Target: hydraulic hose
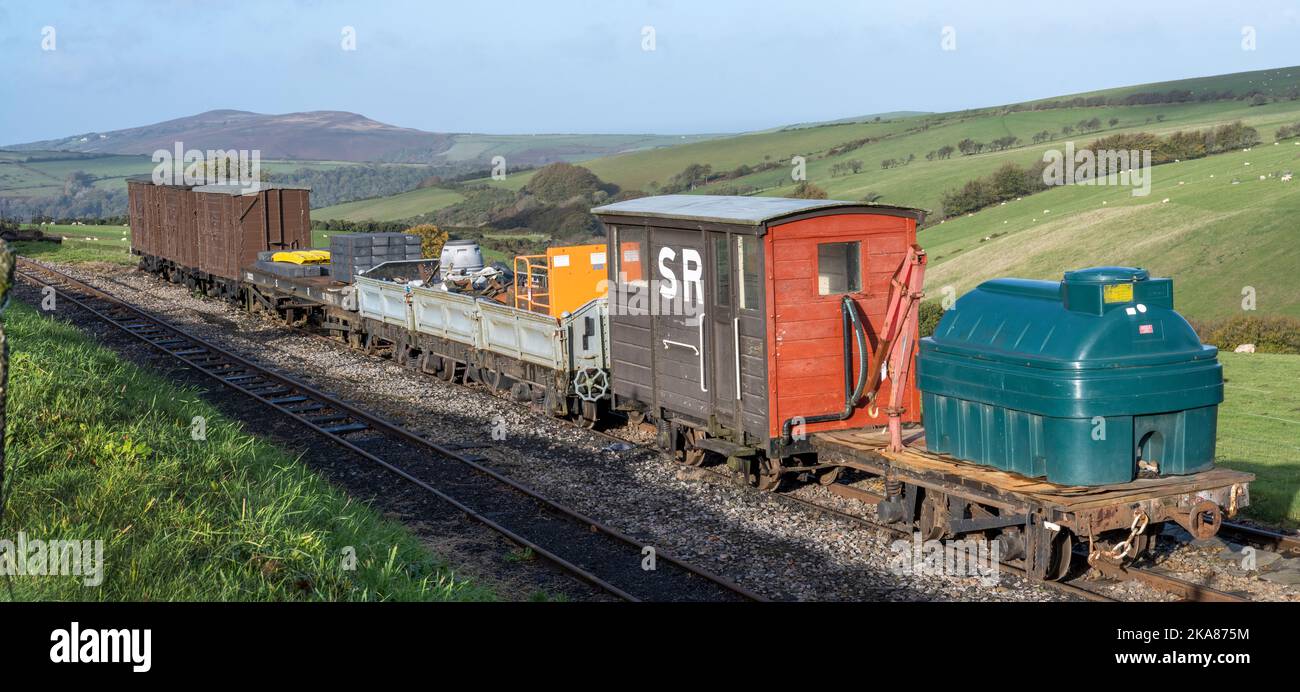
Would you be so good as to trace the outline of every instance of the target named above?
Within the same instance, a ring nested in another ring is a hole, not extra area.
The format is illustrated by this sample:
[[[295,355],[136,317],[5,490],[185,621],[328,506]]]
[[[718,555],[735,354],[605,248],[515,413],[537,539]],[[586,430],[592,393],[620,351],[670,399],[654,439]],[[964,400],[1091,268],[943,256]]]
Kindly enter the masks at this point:
[[[795,416],[785,421],[782,428],[782,440],[788,443],[791,439],[793,423],[796,419],[802,418],[804,423],[814,423],[846,420],[852,415],[867,383],[867,376],[869,369],[865,328],[862,323],[853,300],[849,295],[844,295],[841,303],[843,326],[843,352],[845,395],[844,409],[840,412],[823,414],[804,417]],[[855,382],[853,375],[853,363],[852,352],[854,339],[858,348],[858,374]]]

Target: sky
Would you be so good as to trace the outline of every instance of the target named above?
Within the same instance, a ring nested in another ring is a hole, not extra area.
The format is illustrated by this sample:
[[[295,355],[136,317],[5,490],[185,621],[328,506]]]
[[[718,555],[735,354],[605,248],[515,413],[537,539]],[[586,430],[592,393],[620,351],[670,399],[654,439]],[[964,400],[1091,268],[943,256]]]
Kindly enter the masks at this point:
[[[901,110],[950,111],[1132,84],[1300,64],[1300,3],[1295,0],[1090,2],[745,0],[412,0],[229,0],[222,2],[95,0],[0,0],[0,143],[8,144],[137,126],[221,108],[277,113],[311,110],[350,110],[393,125],[445,132],[532,133],[571,132],[682,134],[732,132]]]

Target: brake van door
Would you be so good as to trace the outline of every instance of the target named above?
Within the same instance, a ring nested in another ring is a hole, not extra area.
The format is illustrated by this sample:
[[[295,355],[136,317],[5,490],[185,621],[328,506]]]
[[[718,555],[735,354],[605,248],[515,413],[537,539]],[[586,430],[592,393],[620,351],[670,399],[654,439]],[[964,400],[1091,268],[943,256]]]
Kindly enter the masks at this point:
[[[654,355],[655,383],[661,407],[706,423],[712,408],[712,389],[709,384],[710,356],[708,349],[710,327],[706,291],[706,252],[703,233],[665,228],[655,228],[650,251],[653,281],[650,287],[651,297],[656,303],[653,309],[655,324],[651,348]]]

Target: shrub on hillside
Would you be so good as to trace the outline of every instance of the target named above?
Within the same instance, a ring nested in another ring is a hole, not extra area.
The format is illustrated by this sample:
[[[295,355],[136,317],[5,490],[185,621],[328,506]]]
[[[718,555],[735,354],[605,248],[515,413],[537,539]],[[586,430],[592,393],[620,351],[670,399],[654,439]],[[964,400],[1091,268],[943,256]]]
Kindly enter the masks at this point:
[[[930,301],[920,303],[918,311],[919,335],[922,339],[933,335],[945,311],[938,302]]]
[[[421,257],[428,259],[440,257],[441,249],[448,239],[448,233],[441,229],[437,225],[425,223],[414,226],[405,230],[407,234],[420,236],[421,240]]]
[[[537,171],[527,185],[526,191],[545,202],[556,204],[578,197],[588,197],[601,190],[612,195],[618,187],[606,184],[588,169],[564,162],[558,162],[546,165]]]
[[[1008,162],[988,176],[968,181],[961,189],[946,191],[942,197],[943,215],[956,216],[976,211],[985,207],[1039,191],[1046,187],[1042,174],[1044,163],[1036,163],[1028,168],[1024,168],[1014,163]]]
[[[1278,141],[1295,137],[1300,137],[1300,122],[1290,125],[1282,126],[1278,128],[1275,134],[1275,139]]]
[[[1300,354],[1300,319],[1283,316],[1242,315],[1223,319],[1193,322],[1193,326],[1204,343],[1215,346],[1224,351],[1233,351],[1238,346],[1244,344],[1254,344],[1257,352]]]
[[[811,183],[805,181],[800,183],[790,195],[792,198],[809,199],[827,199],[828,196],[825,190]]]

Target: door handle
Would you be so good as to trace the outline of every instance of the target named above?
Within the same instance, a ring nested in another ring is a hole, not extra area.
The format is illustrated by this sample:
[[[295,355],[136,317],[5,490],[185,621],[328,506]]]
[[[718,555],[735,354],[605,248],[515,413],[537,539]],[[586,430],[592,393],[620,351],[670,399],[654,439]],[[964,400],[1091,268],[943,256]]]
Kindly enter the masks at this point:
[[[697,352],[699,357],[700,387],[701,391],[706,393],[709,391],[705,383],[705,360],[704,351],[705,313],[701,312],[699,317],[698,328],[698,334],[699,348]]]
[[[700,377],[700,388],[702,392],[708,392],[704,379],[705,373],[704,338],[704,323],[705,325],[704,312],[699,316],[698,337],[698,346],[676,341],[665,339],[661,340],[666,350],[670,346],[677,346],[683,348],[691,349],[696,354],[698,358]]]
[[[739,333],[738,329],[739,317],[733,318],[733,350],[735,369],[735,378],[736,382],[735,397],[738,402],[741,398],[741,364],[739,342]]]

